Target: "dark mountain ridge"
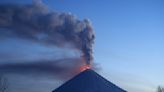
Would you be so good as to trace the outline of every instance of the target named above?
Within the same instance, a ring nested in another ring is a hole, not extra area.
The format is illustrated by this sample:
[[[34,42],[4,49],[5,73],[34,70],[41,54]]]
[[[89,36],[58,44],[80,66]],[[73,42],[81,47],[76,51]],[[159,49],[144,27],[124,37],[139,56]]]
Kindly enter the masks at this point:
[[[104,78],[94,71],[90,69],[88,69],[84,71],[74,77],[59,87],[52,92],[126,92],[126,91],[117,86]]]

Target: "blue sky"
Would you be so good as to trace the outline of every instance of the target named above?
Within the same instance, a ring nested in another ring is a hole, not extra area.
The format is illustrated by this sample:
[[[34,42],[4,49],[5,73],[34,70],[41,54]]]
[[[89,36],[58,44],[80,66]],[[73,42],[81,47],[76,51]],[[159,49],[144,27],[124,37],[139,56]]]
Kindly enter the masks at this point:
[[[66,1],[68,0],[58,1],[53,1],[45,2],[53,9],[66,12],[71,12],[81,18],[89,18],[92,22],[95,30],[96,36],[95,47],[94,52],[95,62],[99,63],[102,67],[102,71],[106,74],[103,75],[110,79],[110,76],[108,74],[112,73],[118,77],[122,78],[122,80],[127,80],[120,83],[123,86],[128,85],[129,87],[126,86],[127,89],[135,91],[133,88],[137,90],[148,91],[154,91],[157,85],[163,85],[164,81],[163,79],[164,75],[162,71],[163,70],[164,58],[164,28],[163,26],[164,22],[164,14],[163,10],[164,6],[164,1],[160,0],[109,0],[101,1],[89,0],[91,1],[83,0],[76,0],[72,0]],[[111,81],[116,81],[119,85],[119,80],[115,77],[111,77],[113,78]],[[142,87],[139,86],[142,85]]]
[[[164,67],[163,68],[164,60],[164,25],[164,1],[162,0],[106,0],[102,1],[94,0],[42,0],[48,6],[51,11],[70,12],[76,16],[81,19],[87,18],[91,20],[96,36],[94,48],[94,57],[95,62],[99,64],[102,69],[98,72],[111,81],[124,88],[130,92],[139,92],[137,91],[146,92],[154,92],[159,84],[164,86],[164,71],[163,73]],[[3,1],[0,1],[0,3],[31,3],[31,1],[23,0],[11,1],[13,0],[7,0]]]

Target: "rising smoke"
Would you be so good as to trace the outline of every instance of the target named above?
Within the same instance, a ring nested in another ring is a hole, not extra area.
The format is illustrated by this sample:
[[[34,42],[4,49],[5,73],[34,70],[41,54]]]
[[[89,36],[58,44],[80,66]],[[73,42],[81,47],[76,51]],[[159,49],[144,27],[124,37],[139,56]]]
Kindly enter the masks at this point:
[[[76,17],[69,13],[53,12],[49,11],[47,7],[41,2],[36,2],[36,0],[33,4],[27,5],[0,5],[0,28],[9,29],[7,30],[0,30],[2,35],[8,36],[12,34],[12,36],[22,39],[30,40],[31,41],[35,43],[40,43],[44,45],[56,46],[62,48],[69,48],[77,50],[81,53],[81,59],[78,59],[81,62],[85,62],[86,65],[91,65],[93,60],[92,51],[93,53],[92,46],[95,38],[91,24],[86,18],[82,21],[77,19]],[[34,70],[43,71],[47,69],[47,71],[51,71],[49,69],[55,70],[60,70],[60,69],[57,64],[50,64],[54,62],[46,62],[45,64],[44,60],[41,64],[32,63],[28,64],[24,63],[25,64],[16,64],[6,65],[0,66],[1,70],[6,68],[8,69],[12,68],[18,70],[23,70],[23,67],[26,67],[28,71],[29,70],[33,71]],[[72,59],[72,61],[76,61],[77,59]],[[64,59],[65,62],[68,59]]]

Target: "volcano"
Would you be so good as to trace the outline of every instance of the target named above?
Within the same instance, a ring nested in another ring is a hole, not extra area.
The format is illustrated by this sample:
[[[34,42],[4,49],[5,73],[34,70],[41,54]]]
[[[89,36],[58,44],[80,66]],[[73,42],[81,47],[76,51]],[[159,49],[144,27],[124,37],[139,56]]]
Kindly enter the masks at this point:
[[[88,69],[84,71],[74,77],[56,89],[51,92],[126,92],[126,91],[117,86],[104,78],[100,75],[94,71],[90,69]]]

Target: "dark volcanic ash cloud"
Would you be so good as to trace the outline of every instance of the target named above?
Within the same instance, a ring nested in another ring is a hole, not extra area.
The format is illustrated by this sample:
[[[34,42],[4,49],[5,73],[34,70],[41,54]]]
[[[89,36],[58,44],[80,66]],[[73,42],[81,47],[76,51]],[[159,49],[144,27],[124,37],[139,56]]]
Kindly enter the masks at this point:
[[[0,73],[6,73],[15,74],[28,75],[26,74],[38,77],[56,78],[59,79],[66,79],[71,77],[79,72],[79,66],[80,68],[82,64],[81,61],[83,61],[77,58],[67,58],[63,59],[50,61],[46,60],[42,61],[41,60],[37,62],[38,61],[30,62],[27,61],[23,63],[18,63],[6,64],[0,65]]]
[[[84,19],[86,20],[81,21],[75,18],[72,14],[68,13],[49,12],[46,7],[40,3],[35,3],[32,5],[1,5],[0,8],[0,27],[3,28],[12,29],[11,31],[15,36],[20,37],[26,39],[32,40],[37,42],[41,42],[45,44],[53,45],[57,46],[62,47],[66,46],[67,44],[71,44],[73,48],[77,49],[83,53],[86,59],[88,65],[92,58],[92,46],[94,38],[94,36],[92,28],[88,20]]]
[[[78,61],[85,62],[85,64],[90,65],[93,58],[92,55],[92,45],[94,41],[94,35],[92,27],[90,23],[86,18],[82,21],[77,19],[76,17],[69,13],[51,12],[48,9],[45,5],[40,2],[35,2],[35,3],[27,5],[10,5],[0,5],[0,28],[4,29],[5,30],[0,30],[1,35],[0,40],[2,40],[6,37],[14,37],[31,41],[35,43],[40,43],[44,45],[56,46],[62,48],[70,48],[76,50],[78,50],[81,54],[81,59]],[[40,71],[44,70],[51,71],[56,71],[61,69],[56,64],[55,66],[55,61],[53,65],[53,60],[50,62],[42,62],[37,64],[35,63],[25,64],[27,63],[19,64],[11,64],[0,66],[0,68],[5,70],[6,66],[6,70],[11,69],[21,70],[21,68],[26,67],[28,71],[29,70],[34,71],[32,70]],[[72,62],[76,62],[78,60],[72,60]],[[65,58],[64,61],[68,61]],[[65,65],[67,64],[62,64]]]

